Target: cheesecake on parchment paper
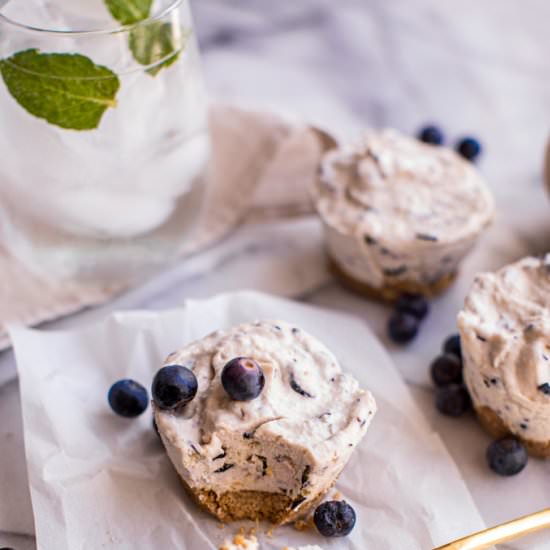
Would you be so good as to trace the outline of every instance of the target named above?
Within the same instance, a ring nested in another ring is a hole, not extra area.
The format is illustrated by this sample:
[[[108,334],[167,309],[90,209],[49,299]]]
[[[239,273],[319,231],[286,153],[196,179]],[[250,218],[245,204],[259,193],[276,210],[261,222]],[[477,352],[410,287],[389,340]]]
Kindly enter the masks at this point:
[[[303,516],[318,504],[333,485],[366,431],[376,411],[375,400],[369,392],[361,388],[353,377],[344,373],[333,354],[319,341],[298,327],[282,322],[265,321],[240,325],[226,331],[219,331],[186,346],[168,357],[164,365],[183,365],[192,370],[198,380],[198,393],[190,403],[172,412],[155,407],[155,421],[169,457],[188,491],[200,505],[223,522],[242,519],[265,519],[276,524],[287,523]],[[265,378],[263,389],[257,398],[246,401],[233,400],[225,390],[221,380],[224,367],[235,358],[244,358],[260,366]]]

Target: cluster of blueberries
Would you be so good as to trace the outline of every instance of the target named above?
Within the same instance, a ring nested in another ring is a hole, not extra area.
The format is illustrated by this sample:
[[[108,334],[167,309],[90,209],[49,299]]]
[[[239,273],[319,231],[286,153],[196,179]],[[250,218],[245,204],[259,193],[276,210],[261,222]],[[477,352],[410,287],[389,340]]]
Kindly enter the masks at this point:
[[[429,311],[429,303],[423,295],[419,294],[406,293],[401,295],[397,301],[393,312],[389,319],[387,328],[389,337],[395,342],[401,344],[408,343],[416,337],[422,320],[426,317]]]
[[[193,371],[183,365],[168,365],[160,369],[154,377],[151,390],[154,404],[162,410],[173,410],[185,405],[194,399],[198,389],[197,379]],[[260,365],[251,358],[237,357],[228,362],[223,368],[221,376],[222,387],[233,401],[249,401],[259,397],[265,385],[265,377]],[[318,506],[314,513],[314,522],[320,534],[326,537],[340,537],[348,535],[355,526],[356,515],[354,510],[346,501],[326,501]],[[127,418],[134,418],[142,414],[147,408],[149,401],[148,391],[142,384],[130,379],[122,379],[113,384],[108,393],[108,402],[114,413]]]
[[[443,414],[449,416],[456,417],[460,416],[471,408],[471,401],[470,396],[463,382],[463,369],[460,337],[457,333],[448,337],[443,344],[442,354],[436,357],[432,363],[430,369],[432,381],[436,387],[436,407]]]
[[[472,405],[470,396],[463,380],[463,365],[460,338],[459,334],[453,334],[446,339],[442,348],[442,353],[435,358],[430,367],[431,377],[436,388],[435,403],[436,407],[442,414],[452,417],[459,417],[471,409]],[[390,338],[397,343],[404,344],[414,339],[418,332],[421,321],[425,318],[429,311],[429,304],[423,296],[418,294],[403,294],[396,303],[395,308],[388,322],[388,333]],[[505,476],[515,475],[524,469],[528,460],[528,455],[524,445],[514,437],[505,437],[491,443],[487,450],[486,456],[489,466],[495,473]]]
[[[480,142],[476,138],[467,136],[458,140],[455,146],[456,152],[466,159],[473,162],[480,156],[482,149]],[[434,145],[443,145],[445,141],[444,135],[441,129],[434,125],[429,125],[424,127],[418,132],[417,137],[420,141]]]
[[[435,405],[442,414],[453,417],[459,417],[471,408],[471,399],[463,380],[463,364],[460,337],[457,333],[448,337],[443,344],[442,354],[435,358],[430,367],[431,377],[436,389]],[[487,462],[491,470],[502,476],[512,476],[523,470],[528,460],[528,455],[524,445],[514,437],[505,437],[492,442],[487,449],[486,456]]]

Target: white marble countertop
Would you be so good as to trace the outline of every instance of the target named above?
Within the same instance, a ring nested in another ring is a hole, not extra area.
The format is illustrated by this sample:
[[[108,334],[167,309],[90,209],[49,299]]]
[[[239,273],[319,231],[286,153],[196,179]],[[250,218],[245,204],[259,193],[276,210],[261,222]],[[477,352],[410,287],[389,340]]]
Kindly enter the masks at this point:
[[[548,506],[550,463],[532,460],[527,468],[537,471],[540,485],[526,487],[520,475],[511,479],[496,479],[484,465],[484,452],[489,441],[471,417],[457,421],[441,417],[434,411],[427,370],[444,337],[455,329],[455,317],[476,269],[492,269],[524,255],[550,250],[550,205],[542,187],[541,170],[544,144],[550,128],[550,73],[548,65],[550,38],[546,30],[550,7],[545,0],[526,0],[521,3],[459,1],[379,2],[375,0],[345,0],[336,6],[327,0],[302,0],[298,3],[268,3],[251,0],[195,0],[195,13],[212,97],[287,112],[330,129],[341,137],[351,136],[365,126],[394,126],[410,133],[427,121],[438,122],[452,139],[469,132],[480,137],[487,151],[480,166],[496,195],[500,215],[487,237],[466,264],[456,284],[448,294],[432,303],[432,311],[417,340],[405,349],[392,346],[384,336],[388,309],[360,299],[341,289],[325,272],[320,227],[314,218],[266,224],[258,228],[242,227],[227,240],[102,308],[65,319],[52,326],[69,326],[88,321],[112,309],[173,307],[190,297],[205,297],[228,289],[255,288],[354,313],[365,320],[387,346],[418,402],[454,456],[487,524],[508,520],[511,508],[517,515]],[[12,380],[14,369],[11,351],[0,356],[0,439],[4,465],[0,472],[0,519],[7,518],[15,533],[0,533],[0,544],[23,550],[35,548],[25,472],[17,382]],[[548,534],[501,546],[510,549],[541,549],[550,547]],[[12,517],[16,501],[27,503],[28,514]]]

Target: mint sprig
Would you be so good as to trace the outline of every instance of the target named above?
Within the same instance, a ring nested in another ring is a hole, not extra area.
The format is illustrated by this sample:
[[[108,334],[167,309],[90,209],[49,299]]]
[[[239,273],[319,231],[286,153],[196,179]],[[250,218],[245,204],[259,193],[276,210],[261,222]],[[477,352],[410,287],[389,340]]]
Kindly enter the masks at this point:
[[[155,21],[147,25],[142,25],[135,28],[130,32],[129,41],[129,46],[136,61],[142,65],[151,67],[145,71],[152,76],[156,76],[160,70],[169,66],[177,60],[180,52],[183,48],[185,38],[178,27],[174,27],[172,24]]]
[[[151,66],[145,71],[154,77],[164,68],[169,66],[175,62],[184,46],[181,29],[167,22],[151,21],[131,29],[129,35],[129,47],[135,60],[142,65]],[[120,23],[124,25],[137,24],[151,16],[152,0],[104,0],[107,7],[113,17]]]
[[[115,19],[123,25],[129,25],[137,23],[146,19],[149,17],[153,1],[154,0],[104,0],[106,5],[112,16]]]
[[[105,111],[109,108],[116,106],[116,95],[120,86],[120,81],[116,74],[106,67],[97,65],[89,58],[80,54],[54,53],[41,53],[36,49],[29,49],[15,54],[8,58],[0,60],[0,72],[10,94],[22,107],[32,114],[62,128],[77,130],[89,130],[97,128]]]

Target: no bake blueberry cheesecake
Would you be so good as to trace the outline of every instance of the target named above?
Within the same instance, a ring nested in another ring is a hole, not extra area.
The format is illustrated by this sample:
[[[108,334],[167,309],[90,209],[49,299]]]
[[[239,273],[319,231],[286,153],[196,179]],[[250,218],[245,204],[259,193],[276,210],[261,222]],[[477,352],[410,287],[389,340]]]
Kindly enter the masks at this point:
[[[332,486],[367,429],[376,411],[376,405],[371,393],[360,388],[356,380],[343,372],[335,357],[321,342],[297,327],[281,322],[259,322],[240,325],[228,331],[214,333],[170,355],[153,382],[154,413],[159,432],[168,454],[189,493],[206,509],[222,521],[242,519],[265,519],[278,524],[294,520],[311,510]]]
[[[464,377],[480,422],[495,438],[513,434],[525,444],[530,454],[542,457],[550,457],[550,254],[542,258],[529,257],[503,268],[495,273],[485,273],[477,276],[458,319],[461,337],[464,366]]]
[[[359,143],[328,152],[322,162],[320,176],[314,191],[316,206],[324,226],[328,251],[333,271],[348,285],[366,295],[392,301],[404,293],[436,294],[444,290],[454,278],[461,261],[493,218],[494,204],[491,194],[473,165],[450,149],[420,142],[391,130],[369,133]]]

